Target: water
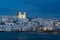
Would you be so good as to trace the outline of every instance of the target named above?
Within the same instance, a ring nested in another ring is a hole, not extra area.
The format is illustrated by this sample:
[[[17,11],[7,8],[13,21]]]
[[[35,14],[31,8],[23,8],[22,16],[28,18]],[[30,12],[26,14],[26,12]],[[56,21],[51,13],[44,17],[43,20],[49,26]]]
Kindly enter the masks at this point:
[[[0,32],[0,40],[60,40],[60,34],[45,34],[39,33],[27,32]]]

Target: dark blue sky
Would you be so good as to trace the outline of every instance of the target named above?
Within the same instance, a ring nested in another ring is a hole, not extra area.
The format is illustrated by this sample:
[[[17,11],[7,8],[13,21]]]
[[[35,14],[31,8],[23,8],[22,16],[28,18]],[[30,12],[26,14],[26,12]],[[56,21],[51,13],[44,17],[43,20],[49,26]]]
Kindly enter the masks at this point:
[[[0,15],[15,15],[17,14],[17,11],[26,11],[27,12],[27,16],[31,16],[29,17],[33,16],[32,17],[36,16],[41,17],[60,17],[60,0],[0,0]],[[10,13],[11,14],[9,14],[9,13]]]

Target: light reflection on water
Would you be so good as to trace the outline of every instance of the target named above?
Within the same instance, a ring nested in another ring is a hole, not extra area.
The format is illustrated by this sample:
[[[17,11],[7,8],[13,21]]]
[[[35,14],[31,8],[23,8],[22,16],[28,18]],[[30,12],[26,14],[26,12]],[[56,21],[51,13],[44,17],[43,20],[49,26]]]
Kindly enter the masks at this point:
[[[60,38],[60,34],[53,34],[41,33],[22,33],[22,37],[20,34],[19,39],[20,40],[46,40],[44,39],[49,40],[53,40],[60,39],[59,36]]]
[[[45,33],[40,33],[28,32],[0,32],[0,40],[60,40],[60,34],[45,34],[47,33],[43,34]]]

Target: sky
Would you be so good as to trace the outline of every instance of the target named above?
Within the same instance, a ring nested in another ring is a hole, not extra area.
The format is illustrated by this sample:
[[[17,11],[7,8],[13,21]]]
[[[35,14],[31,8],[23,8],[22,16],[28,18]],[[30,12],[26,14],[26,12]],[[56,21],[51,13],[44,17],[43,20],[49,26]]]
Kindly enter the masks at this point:
[[[26,11],[27,16],[30,17],[60,17],[60,0],[0,0],[0,15],[16,15],[18,11],[22,11],[20,12]]]

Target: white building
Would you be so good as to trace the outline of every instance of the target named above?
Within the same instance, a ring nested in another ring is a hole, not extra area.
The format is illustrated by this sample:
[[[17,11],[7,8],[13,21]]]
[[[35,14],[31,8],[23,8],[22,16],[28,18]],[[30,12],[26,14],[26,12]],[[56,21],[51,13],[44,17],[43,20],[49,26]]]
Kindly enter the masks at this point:
[[[18,12],[18,18],[24,18],[25,20],[26,16],[26,12]]]

